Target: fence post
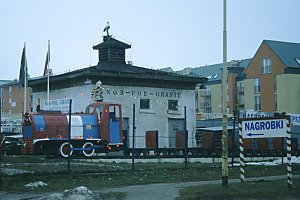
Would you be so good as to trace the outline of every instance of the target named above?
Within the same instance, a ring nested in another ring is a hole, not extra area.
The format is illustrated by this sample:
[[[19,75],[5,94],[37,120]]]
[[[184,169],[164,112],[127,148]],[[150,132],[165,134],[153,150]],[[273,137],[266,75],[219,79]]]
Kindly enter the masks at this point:
[[[135,170],[135,165],[134,161],[135,155],[135,128],[136,130],[135,123],[135,104],[133,104],[133,119],[132,117],[133,121],[133,126],[132,131],[133,129],[132,136],[133,136],[132,139],[133,137],[132,142],[132,174]]]
[[[239,122],[239,147],[240,153],[239,151],[240,157],[240,176],[241,182],[244,182],[245,181],[244,172],[245,174],[244,166],[245,168],[244,153],[243,141],[242,132],[242,122]]]
[[[292,164],[291,159],[292,153],[291,136],[290,123],[290,119],[288,119],[287,122],[287,178],[288,188],[291,188],[292,186]]]
[[[72,109],[71,110],[72,106],[72,99],[70,99],[69,108],[69,125],[68,129],[69,127],[68,134],[68,172],[70,172],[70,163],[71,155],[70,157],[71,148],[70,144],[71,132],[71,120],[72,122],[71,118],[72,114],[71,115]]]
[[[232,137],[232,141],[231,145],[232,143],[231,147],[232,146],[231,150],[232,154],[232,168],[234,164],[235,145],[235,130],[236,126],[235,128],[236,122],[236,112],[234,109],[233,114],[233,128]]]

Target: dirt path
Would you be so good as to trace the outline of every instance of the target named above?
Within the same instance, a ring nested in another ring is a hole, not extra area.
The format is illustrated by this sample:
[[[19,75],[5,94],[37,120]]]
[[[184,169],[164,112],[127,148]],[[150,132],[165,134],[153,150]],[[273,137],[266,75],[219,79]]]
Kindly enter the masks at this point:
[[[172,200],[177,199],[175,198],[179,196],[179,190],[185,187],[190,186],[202,185],[217,184],[221,184],[221,180],[215,180],[211,181],[207,181],[187,182],[180,183],[160,184],[140,185],[123,187],[119,188],[112,188],[100,191],[108,192],[110,191],[117,192],[121,192],[126,193],[126,200]],[[284,179],[288,177],[284,176],[255,177],[246,179],[248,181],[271,180],[273,180]],[[239,183],[241,179],[230,179],[229,184],[235,183]]]
[[[155,184],[143,185],[125,186],[127,187],[112,188],[94,191],[92,192],[95,194],[102,192],[119,192],[126,193],[125,200],[172,200],[176,199],[179,195],[179,190],[183,188],[183,187],[199,185],[217,184],[221,184],[221,180],[215,180],[211,181],[201,181],[193,182],[173,183],[165,184],[167,183]],[[0,191],[0,199],[10,200],[23,199],[21,200],[30,199],[35,199],[39,197],[50,195],[52,193],[34,194],[27,193],[19,194],[15,194],[7,193]],[[246,181],[273,180],[285,179],[288,178],[284,175],[280,176],[256,177],[251,178],[247,178]],[[228,184],[240,182],[240,179],[230,179]],[[300,175],[296,175],[292,178],[300,178]]]

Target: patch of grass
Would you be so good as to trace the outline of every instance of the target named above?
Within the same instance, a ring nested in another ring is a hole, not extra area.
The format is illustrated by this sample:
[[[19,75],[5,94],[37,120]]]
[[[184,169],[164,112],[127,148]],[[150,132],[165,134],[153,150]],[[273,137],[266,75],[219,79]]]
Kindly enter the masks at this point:
[[[232,199],[299,199],[300,195],[300,179],[294,179],[292,188],[288,188],[286,180],[267,181],[249,182],[230,184],[228,186],[214,185],[206,185],[189,187],[185,188],[180,191],[180,195],[176,200],[196,200],[203,199],[207,200]]]
[[[183,163],[136,163],[134,174],[131,170],[131,164],[125,163],[107,163],[99,161],[89,160],[71,160],[71,172],[67,171],[67,159],[45,159],[44,157],[32,156],[21,156],[19,157],[4,157],[3,162],[3,168],[11,169],[26,170],[28,173],[12,175],[12,176],[5,175],[3,178],[2,189],[7,191],[16,193],[21,192],[61,192],[67,189],[72,189],[79,186],[85,186],[91,190],[98,190],[104,188],[108,188],[132,185],[138,185],[156,183],[172,183],[192,181],[220,180],[221,174],[221,163],[211,163],[207,164],[199,163],[188,163],[188,168],[185,168]],[[245,177],[261,176],[280,175],[286,174],[286,165],[281,165],[277,166],[245,166]],[[240,178],[240,167],[229,167],[229,179]],[[24,185],[36,181],[42,181],[48,184],[46,186],[32,189],[24,187]],[[294,172],[300,172],[300,167],[299,163],[292,166]]]

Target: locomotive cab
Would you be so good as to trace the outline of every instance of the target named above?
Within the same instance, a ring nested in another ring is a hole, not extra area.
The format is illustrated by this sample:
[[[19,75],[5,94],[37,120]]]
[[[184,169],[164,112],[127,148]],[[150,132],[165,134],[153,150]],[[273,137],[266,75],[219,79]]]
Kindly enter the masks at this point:
[[[86,114],[92,114],[97,116],[98,126],[98,137],[101,138],[108,143],[110,150],[120,150],[121,147],[123,143],[122,124],[122,118],[121,105],[119,104],[113,103],[99,102],[95,102],[97,103],[90,104],[86,109]]]

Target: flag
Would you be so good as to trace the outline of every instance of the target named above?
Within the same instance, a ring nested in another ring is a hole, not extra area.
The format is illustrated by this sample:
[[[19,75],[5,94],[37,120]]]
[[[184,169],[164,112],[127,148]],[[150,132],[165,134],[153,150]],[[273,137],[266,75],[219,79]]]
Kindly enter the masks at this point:
[[[49,75],[48,74],[49,67],[50,57],[50,41],[48,41],[48,48],[46,56],[46,60],[45,63],[43,76]]]
[[[49,53],[48,51],[46,55],[46,59],[45,63],[43,76],[46,76],[48,73],[49,57]]]
[[[20,85],[23,86],[25,85],[25,81],[27,81],[27,77],[25,77],[25,73],[27,76],[27,70],[28,72],[27,66],[26,51],[26,44],[24,44],[24,47],[22,53],[20,68],[19,81]]]

